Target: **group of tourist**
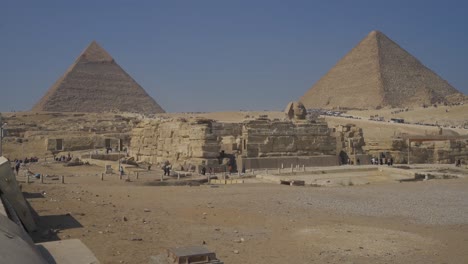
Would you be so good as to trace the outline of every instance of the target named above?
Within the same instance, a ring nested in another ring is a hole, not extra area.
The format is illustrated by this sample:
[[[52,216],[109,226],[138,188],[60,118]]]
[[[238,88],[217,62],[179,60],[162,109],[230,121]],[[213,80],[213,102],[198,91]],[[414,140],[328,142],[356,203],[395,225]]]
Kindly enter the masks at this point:
[[[19,170],[22,164],[32,163],[40,161],[39,160],[39,158],[35,157],[27,158],[27,157],[23,160],[16,159],[14,160],[15,166],[11,168],[16,172],[17,176],[19,172]]]
[[[61,157],[55,156],[54,155],[54,160],[60,162],[68,162],[72,160],[73,157],[69,152],[67,156],[63,155],[59,156]]]
[[[20,163],[25,163],[23,164],[38,162],[39,160],[39,158],[37,157],[29,157],[31,158],[26,157],[24,160],[20,160],[16,159],[14,161],[15,163],[19,162]]]
[[[380,157],[381,158],[372,157],[371,160],[371,164],[374,165],[384,165],[393,166],[393,163],[394,161],[392,157],[388,158],[382,157],[384,158]]]

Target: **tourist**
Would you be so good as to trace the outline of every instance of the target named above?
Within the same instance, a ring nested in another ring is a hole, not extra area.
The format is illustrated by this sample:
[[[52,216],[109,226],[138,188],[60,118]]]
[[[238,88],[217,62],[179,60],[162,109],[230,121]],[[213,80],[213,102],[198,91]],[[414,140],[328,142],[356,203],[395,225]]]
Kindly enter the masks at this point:
[[[167,176],[170,176],[171,165],[169,164],[167,165],[166,166]]]
[[[121,178],[124,174],[124,170],[123,166],[120,166],[119,170]]]
[[[18,175],[20,174],[18,174],[19,172],[20,167],[20,163],[18,160],[15,165],[16,174]]]
[[[204,166],[201,171],[201,174],[204,175],[206,174],[206,169]]]

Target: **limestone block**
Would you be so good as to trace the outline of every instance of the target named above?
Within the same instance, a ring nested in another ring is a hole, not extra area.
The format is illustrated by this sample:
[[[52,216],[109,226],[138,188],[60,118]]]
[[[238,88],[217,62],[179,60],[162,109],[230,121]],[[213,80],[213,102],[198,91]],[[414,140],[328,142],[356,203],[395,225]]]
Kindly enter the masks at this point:
[[[219,153],[217,152],[197,151],[192,151],[192,153],[191,157],[196,158],[217,158],[219,155]]]

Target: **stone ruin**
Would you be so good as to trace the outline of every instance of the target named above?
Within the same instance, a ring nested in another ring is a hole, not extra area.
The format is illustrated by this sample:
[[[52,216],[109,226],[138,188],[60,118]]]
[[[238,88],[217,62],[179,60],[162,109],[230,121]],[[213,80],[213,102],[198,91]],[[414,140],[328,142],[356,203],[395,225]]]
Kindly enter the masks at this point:
[[[365,152],[372,156],[377,157],[381,156],[382,154],[388,157],[392,157],[396,163],[408,163],[415,164],[430,163],[449,164],[454,163],[458,160],[468,160],[468,138],[464,137],[435,137],[427,136],[425,137],[414,137],[415,141],[411,142],[411,145],[408,156],[408,137],[395,137],[390,139],[374,140],[369,140],[364,148]]]
[[[141,120],[137,115],[105,114],[51,113],[42,113],[26,114],[16,113],[6,119],[8,123],[6,131],[7,136],[3,140],[6,149],[5,153],[13,152],[9,158],[13,160],[33,156],[44,157],[48,157],[61,152],[87,150],[93,154],[96,150],[100,150],[108,148],[114,152],[123,151],[129,148],[131,131]]]
[[[364,150],[365,144],[364,135],[362,129],[358,127],[353,124],[348,124],[344,125],[338,125],[333,129],[336,140],[336,152],[339,158],[340,164],[346,164],[349,159],[353,164],[357,164],[357,159],[359,159],[359,163],[364,165],[370,163],[370,158]]]
[[[289,167],[294,166],[326,166],[344,164],[350,159],[353,163],[368,164],[372,156],[377,157],[383,154],[393,157],[395,163],[406,163],[408,159],[408,145],[406,139],[401,137],[376,139],[365,139],[362,129],[352,124],[340,125],[330,128],[322,118],[309,118],[300,103],[292,103],[287,106],[284,119],[270,119],[266,115],[237,122],[223,122],[199,117],[175,118],[147,118],[140,115],[103,113],[99,114],[65,113],[14,113],[6,118],[7,123],[6,136],[3,140],[5,152],[11,160],[34,156],[41,157],[49,157],[73,151],[81,151],[81,158],[87,158],[90,154],[94,159],[117,160],[123,155],[128,155],[137,163],[145,163],[154,167],[167,162],[172,163],[174,169],[196,170],[198,166],[212,167],[217,170],[226,170],[230,167],[234,170]],[[411,163],[454,163],[457,159],[466,160],[468,155],[468,142],[466,138],[449,138],[433,142],[411,142]],[[110,156],[103,150],[112,149]]]
[[[336,157],[336,141],[326,123],[322,120],[306,121],[306,113],[304,108],[299,115],[296,109],[293,120],[271,120],[266,117],[261,117],[255,120],[248,120],[237,123],[227,123],[206,119],[200,119],[150,120],[140,123],[133,131],[130,144],[130,155],[135,156],[137,161],[155,164],[161,164],[168,161],[177,168],[187,168],[197,165],[212,167],[231,166],[235,169],[278,168],[279,166],[302,165],[310,166],[317,165],[337,165],[338,161]]]

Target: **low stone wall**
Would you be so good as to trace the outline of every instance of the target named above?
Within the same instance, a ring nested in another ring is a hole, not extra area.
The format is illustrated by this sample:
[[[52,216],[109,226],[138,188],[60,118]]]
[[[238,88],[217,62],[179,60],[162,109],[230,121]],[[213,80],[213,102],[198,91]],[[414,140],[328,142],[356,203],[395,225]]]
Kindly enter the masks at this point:
[[[271,169],[285,168],[285,169],[298,166],[300,167],[304,166],[309,167],[334,166],[339,165],[339,157],[332,155],[322,156],[312,156],[272,157],[266,157],[248,158],[238,157],[237,164],[239,169],[243,168],[247,169],[262,169],[266,168]]]

